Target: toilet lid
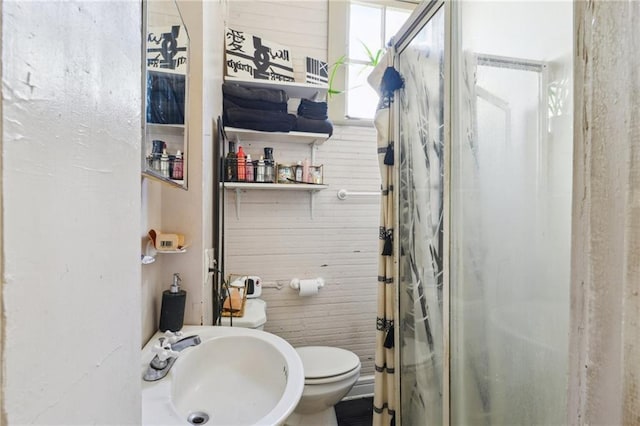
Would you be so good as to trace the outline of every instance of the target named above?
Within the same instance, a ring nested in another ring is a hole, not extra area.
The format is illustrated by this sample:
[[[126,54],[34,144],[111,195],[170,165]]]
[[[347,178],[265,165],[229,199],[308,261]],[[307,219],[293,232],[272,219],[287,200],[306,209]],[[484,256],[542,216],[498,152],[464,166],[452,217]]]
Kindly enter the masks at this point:
[[[314,379],[330,377],[340,375],[348,372],[356,368],[360,365],[360,361],[357,355],[347,350],[335,347],[317,346],[309,346],[296,348],[301,359],[305,373],[305,378]]]
[[[221,325],[228,326],[232,324],[234,327],[249,328],[258,328],[266,323],[266,302],[260,299],[246,299],[244,314],[242,317],[233,317],[233,320],[229,317],[220,317]]]

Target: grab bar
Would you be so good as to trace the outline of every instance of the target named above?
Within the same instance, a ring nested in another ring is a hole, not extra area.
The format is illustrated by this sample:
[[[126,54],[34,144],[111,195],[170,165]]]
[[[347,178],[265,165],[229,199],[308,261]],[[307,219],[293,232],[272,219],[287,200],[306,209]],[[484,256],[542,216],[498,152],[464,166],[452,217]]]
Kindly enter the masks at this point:
[[[345,189],[340,189],[337,193],[337,198],[341,200],[345,200],[348,196],[371,196],[380,195],[380,191],[374,192],[354,192],[348,191]]]

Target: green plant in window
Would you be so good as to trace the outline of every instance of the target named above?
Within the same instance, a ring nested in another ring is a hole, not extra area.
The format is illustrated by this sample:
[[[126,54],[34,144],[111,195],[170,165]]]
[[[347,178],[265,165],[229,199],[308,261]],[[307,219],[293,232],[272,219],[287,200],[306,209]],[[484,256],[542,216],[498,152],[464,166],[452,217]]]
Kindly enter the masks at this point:
[[[345,55],[342,55],[335,63],[331,65],[331,70],[329,78],[328,91],[328,95],[330,99],[334,95],[340,94],[345,92],[342,90],[337,90],[334,86],[336,73],[339,68],[345,65],[346,57]]]
[[[369,62],[367,65],[368,66],[374,67],[378,65],[380,60],[385,52],[386,51],[382,48],[378,49],[375,53],[370,49],[360,40],[359,40],[367,55]]]
[[[331,70],[328,85],[328,97],[331,98],[332,96],[342,94],[349,90],[349,89],[340,90],[335,88],[335,79],[338,69],[349,64],[346,55],[342,55],[336,62],[332,64],[330,68]],[[385,52],[385,49],[381,48],[374,51],[368,47],[365,43],[360,40],[359,41],[365,52],[368,61],[364,63],[359,73],[361,73],[367,69],[376,67],[379,63]]]

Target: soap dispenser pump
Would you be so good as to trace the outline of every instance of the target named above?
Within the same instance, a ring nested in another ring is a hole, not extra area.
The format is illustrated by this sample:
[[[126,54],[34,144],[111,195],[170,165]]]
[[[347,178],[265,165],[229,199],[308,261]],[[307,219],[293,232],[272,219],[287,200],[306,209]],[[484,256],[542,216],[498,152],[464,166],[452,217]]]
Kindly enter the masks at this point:
[[[180,289],[180,285],[181,279],[178,273],[173,273],[173,281],[169,290],[165,290],[163,293],[159,326],[159,330],[164,332],[168,330],[174,332],[179,331],[183,326],[185,306],[186,304],[186,291]]]

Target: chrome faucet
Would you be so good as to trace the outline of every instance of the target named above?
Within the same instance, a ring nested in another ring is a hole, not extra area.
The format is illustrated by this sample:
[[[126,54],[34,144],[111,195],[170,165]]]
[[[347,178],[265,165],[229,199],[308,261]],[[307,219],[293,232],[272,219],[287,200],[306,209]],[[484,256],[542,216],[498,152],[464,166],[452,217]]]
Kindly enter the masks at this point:
[[[156,381],[165,377],[175,362],[180,352],[188,347],[199,345],[201,341],[200,337],[196,335],[185,337],[181,339],[182,333],[178,332],[174,334],[168,330],[165,334],[167,336],[159,338],[159,342],[151,350],[156,354],[150,363],[143,377],[144,381]]]
[[[185,337],[177,341],[171,346],[172,350],[177,351],[175,352],[180,352],[186,348],[191,346],[195,346],[201,344],[201,340],[199,336],[196,335],[192,336]]]

